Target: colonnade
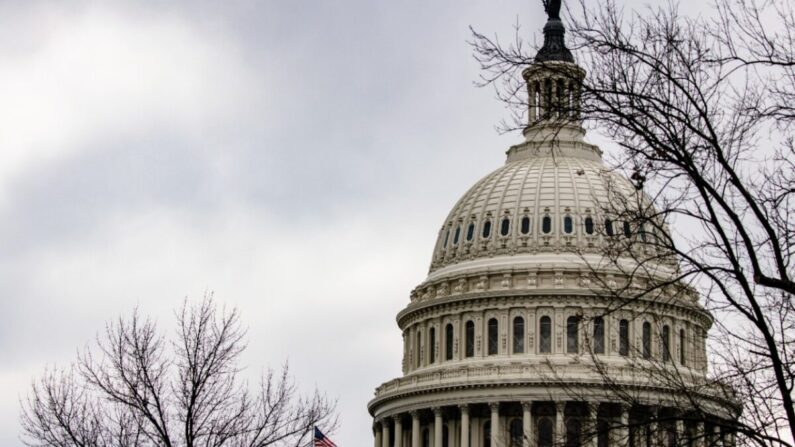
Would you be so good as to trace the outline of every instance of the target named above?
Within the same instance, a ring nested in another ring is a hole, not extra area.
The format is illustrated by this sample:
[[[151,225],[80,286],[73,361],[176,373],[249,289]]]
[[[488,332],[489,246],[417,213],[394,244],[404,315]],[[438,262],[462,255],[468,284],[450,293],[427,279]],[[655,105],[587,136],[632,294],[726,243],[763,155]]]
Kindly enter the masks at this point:
[[[667,447],[678,445],[697,447],[733,447],[735,442],[733,433],[721,427],[720,423],[706,423],[690,417],[678,417],[675,409],[651,406],[638,408],[612,403],[589,403],[570,401],[521,401],[517,402],[493,402],[440,406],[394,414],[376,420],[374,424],[375,447],[551,447],[555,446],[576,447]]]

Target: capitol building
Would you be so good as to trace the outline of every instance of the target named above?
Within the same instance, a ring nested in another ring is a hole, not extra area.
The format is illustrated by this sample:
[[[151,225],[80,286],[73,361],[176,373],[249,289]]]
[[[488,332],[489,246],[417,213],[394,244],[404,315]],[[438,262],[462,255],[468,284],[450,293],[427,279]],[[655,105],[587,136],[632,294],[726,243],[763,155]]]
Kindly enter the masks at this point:
[[[563,25],[556,13],[551,13],[544,30],[545,42],[532,64],[523,73],[529,95],[529,124],[524,131],[524,141],[508,149],[506,163],[476,182],[452,208],[440,228],[427,277],[410,294],[410,303],[396,316],[403,340],[402,375],[378,386],[368,408],[373,420],[375,447],[533,447],[717,445],[732,447],[735,436],[720,421],[736,420],[739,408],[726,390],[709,383],[705,337],[714,319],[699,303],[698,295],[684,284],[669,292],[623,300],[610,290],[633,290],[674,276],[678,267],[672,256],[660,256],[638,276],[616,266],[638,263],[632,249],[612,262],[605,262],[605,247],[622,238],[638,241],[654,237],[652,229],[639,228],[609,210],[619,204],[650,202],[631,182],[605,165],[600,148],[587,142],[578,111],[581,81],[586,76],[565,46]]]

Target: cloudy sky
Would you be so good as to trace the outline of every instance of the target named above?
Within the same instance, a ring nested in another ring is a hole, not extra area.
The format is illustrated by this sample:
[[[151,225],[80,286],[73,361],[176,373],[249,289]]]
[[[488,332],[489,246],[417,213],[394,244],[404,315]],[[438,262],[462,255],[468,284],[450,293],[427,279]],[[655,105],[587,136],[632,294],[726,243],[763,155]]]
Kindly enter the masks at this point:
[[[469,25],[510,38],[517,17],[529,38],[543,26],[541,3],[526,0],[452,1],[338,1],[32,2],[19,0],[0,2],[0,349],[0,446],[19,446],[18,408],[34,377],[50,364],[67,365],[109,320],[137,306],[168,328],[183,297],[197,299],[210,290],[221,304],[238,307],[249,330],[247,375],[288,360],[300,384],[319,388],[339,399],[342,424],[334,439],[342,446],[370,445],[372,436],[366,406],[375,386],[400,374],[401,337],[394,318],[427,271],[436,231],[457,198],[481,176],[502,164],[506,147],[519,141],[518,135],[498,136],[493,127],[506,113],[490,91],[473,87],[478,71],[467,42]]]

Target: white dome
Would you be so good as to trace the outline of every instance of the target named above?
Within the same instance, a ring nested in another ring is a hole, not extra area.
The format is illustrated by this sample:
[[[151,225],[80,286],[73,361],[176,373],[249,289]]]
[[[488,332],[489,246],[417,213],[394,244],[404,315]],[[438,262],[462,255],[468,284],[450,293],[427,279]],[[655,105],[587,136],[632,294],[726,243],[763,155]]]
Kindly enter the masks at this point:
[[[550,151],[550,144],[537,145],[528,143],[512,147],[508,152],[508,160],[504,166],[485,176],[466,192],[449,213],[439,234],[430,268],[431,272],[449,265],[478,258],[513,254],[570,251],[586,252],[595,251],[596,244],[605,227],[604,212],[611,198],[633,196],[637,193],[625,178],[608,170],[602,161],[600,149],[582,142],[569,140],[569,146],[560,146]]]

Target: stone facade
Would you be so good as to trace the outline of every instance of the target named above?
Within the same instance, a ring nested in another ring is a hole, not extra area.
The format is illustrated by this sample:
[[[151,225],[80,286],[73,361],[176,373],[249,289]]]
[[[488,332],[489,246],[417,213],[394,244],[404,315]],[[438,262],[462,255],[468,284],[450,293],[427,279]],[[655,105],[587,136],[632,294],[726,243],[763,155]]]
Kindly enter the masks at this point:
[[[397,321],[403,336],[403,376],[380,385],[368,407],[374,419],[375,447],[595,446],[661,446],[688,438],[692,446],[711,441],[732,445],[733,436],[716,422],[736,418],[737,405],[728,398],[726,390],[707,383],[706,334],[714,320],[698,303],[698,295],[684,284],[671,280],[677,273],[676,261],[661,255],[639,276],[627,276],[627,270],[602,261],[608,238],[659,237],[651,230],[624,231],[621,221],[605,212],[615,195],[626,197],[638,194],[628,180],[610,171],[603,162],[601,149],[584,141],[585,132],[575,111],[564,117],[551,112],[552,105],[578,101],[578,83],[559,79],[561,70],[571,70],[580,80],[586,75],[576,64],[566,61],[547,61],[524,71],[530,95],[530,124],[524,132],[525,142],[508,149],[506,164],[477,182],[454,206],[439,231],[428,277],[411,292],[409,305],[398,314]],[[684,396],[650,373],[652,364],[657,371],[669,371],[687,384],[706,384]],[[697,402],[716,423],[685,418],[686,402]],[[654,295],[616,302],[618,296],[665,283]],[[617,396],[617,388],[633,395],[633,406]],[[626,250],[655,250],[640,243]],[[625,263],[630,266],[636,257],[627,251]]]

